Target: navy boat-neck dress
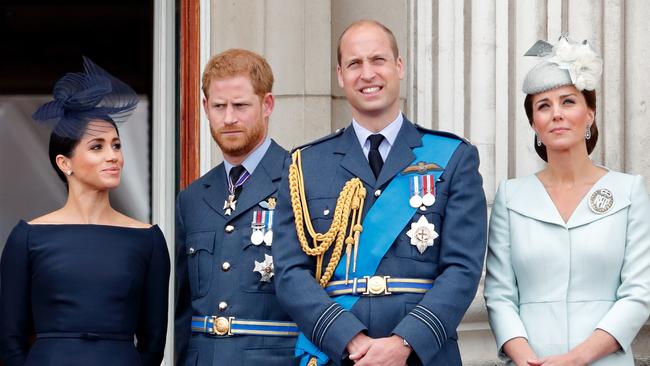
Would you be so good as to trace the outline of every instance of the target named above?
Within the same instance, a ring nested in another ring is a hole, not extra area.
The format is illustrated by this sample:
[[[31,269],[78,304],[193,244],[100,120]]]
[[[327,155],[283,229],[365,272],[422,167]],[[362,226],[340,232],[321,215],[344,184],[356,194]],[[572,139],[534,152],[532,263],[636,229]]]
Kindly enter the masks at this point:
[[[163,355],[167,322],[168,287],[170,263],[164,236],[157,226],[146,229],[99,225],[72,224],[56,225],[32,225],[21,220],[10,234],[0,262],[0,355],[6,366],[38,365],[45,366],[160,365]],[[34,334],[37,340],[30,346],[30,339]]]

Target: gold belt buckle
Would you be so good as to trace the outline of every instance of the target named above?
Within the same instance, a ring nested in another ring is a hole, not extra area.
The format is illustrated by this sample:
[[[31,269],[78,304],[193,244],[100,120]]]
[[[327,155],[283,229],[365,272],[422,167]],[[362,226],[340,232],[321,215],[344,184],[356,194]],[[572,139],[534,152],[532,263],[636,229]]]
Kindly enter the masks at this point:
[[[374,296],[386,295],[390,295],[392,293],[388,289],[388,280],[391,276],[363,276],[366,280],[366,291],[362,293],[363,295]]]
[[[212,329],[212,333],[219,336],[232,335],[231,330],[232,321],[234,320],[234,317],[220,317],[212,316],[212,322],[213,320]]]

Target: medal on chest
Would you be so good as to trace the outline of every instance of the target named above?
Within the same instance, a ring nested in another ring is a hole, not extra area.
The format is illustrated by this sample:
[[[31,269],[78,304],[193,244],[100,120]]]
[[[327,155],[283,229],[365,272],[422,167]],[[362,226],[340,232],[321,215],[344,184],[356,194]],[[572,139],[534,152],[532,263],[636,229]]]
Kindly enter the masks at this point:
[[[427,248],[433,246],[434,240],[438,237],[438,233],[435,231],[435,227],[433,224],[429,223],[425,216],[420,216],[419,221],[411,223],[411,228],[407,231],[407,235],[411,238],[410,243],[417,248],[421,255],[425,252]]]
[[[410,178],[410,188],[411,196],[409,200],[409,205],[414,208],[417,208],[423,205],[427,207],[432,206],[435,202],[435,179],[433,175],[427,174],[425,175],[415,175]]]
[[[424,193],[422,201],[423,204],[428,207],[432,206],[435,202],[435,181],[433,175],[422,175],[423,191]]]
[[[251,224],[252,231],[251,236],[251,243],[255,245],[259,245],[263,243],[267,246],[271,246],[273,241],[273,232],[274,210],[276,203],[276,198],[270,197],[267,201],[263,201],[259,203],[260,206],[268,210],[253,210],[253,218]]]
[[[273,225],[274,211],[255,210],[253,213],[253,219],[251,223],[252,232],[251,237],[251,243],[255,245],[260,245],[263,243],[267,246],[271,246],[273,241]]]
[[[252,230],[251,239],[251,243],[255,245],[259,245],[263,242],[264,236],[264,230],[265,226],[264,219],[266,211],[253,211],[253,219],[251,223]]]
[[[274,270],[273,257],[269,255],[265,254],[265,258],[263,262],[254,261],[255,263],[253,271],[258,273],[261,275],[260,282],[270,282],[274,274]]]

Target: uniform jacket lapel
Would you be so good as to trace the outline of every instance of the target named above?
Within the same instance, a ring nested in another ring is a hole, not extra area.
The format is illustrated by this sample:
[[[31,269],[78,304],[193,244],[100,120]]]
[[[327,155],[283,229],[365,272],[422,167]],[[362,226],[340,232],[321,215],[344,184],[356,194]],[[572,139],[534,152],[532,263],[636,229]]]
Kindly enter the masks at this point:
[[[243,185],[241,193],[237,200],[236,208],[229,219],[234,219],[278,190],[274,181],[281,179],[282,170],[286,152],[278,145],[273,141],[268,150],[260,162],[247,182]]]
[[[389,181],[398,174],[411,163],[416,158],[411,149],[422,145],[421,137],[420,133],[411,122],[404,117],[403,124],[387,157],[376,183],[376,187],[380,187]]]
[[[220,163],[215,169],[207,174],[211,174],[205,179],[204,186],[205,187],[203,199],[206,203],[206,204],[220,215],[226,218],[223,207],[228,195],[228,191],[227,180],[223,163]]]
[[[345,130],[338,146],[334,154],[342,154],[344,155],[340,162],[341,166],[353,175],[361,179],[365,183],[370,186],[375,186],[376,180],[367,160],[366,159],[357,137],[352,126],[348,126]]]
[[[386,160],[379,176],[376,180],[374,175],[364,154],[354,130],[351,126],[345,130],[335,153],[345,155],[341,161],[341,166],[355,176],[360,178],[363,182],[372,187],[380,187],[389,181],[397,174],[412,162],[415,157],[411,150],[415,147],[421,146],[421,135],[410,121],[404,118],[402,126]]]
[[[236,209],[230,216],[226,216],[223,207],[225,201],[228,195],[227,179],[223,163],[219,164],[215,169],[210,172],[204,184],[205,189],[203,198],[207,205],[228,221],[240,215],[240,214],[261,201],[277,190],[273,181],[280,179],[286,152],[273,141],[266,153],[247,182],[243,186],[241,194],[237,200]]]

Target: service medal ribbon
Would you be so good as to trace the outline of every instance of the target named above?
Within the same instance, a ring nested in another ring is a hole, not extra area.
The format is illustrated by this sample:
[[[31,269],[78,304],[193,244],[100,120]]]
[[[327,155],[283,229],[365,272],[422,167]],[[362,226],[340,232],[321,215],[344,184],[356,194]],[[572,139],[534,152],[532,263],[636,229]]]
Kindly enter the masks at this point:
[[[409,200],[409,205],[414,208],[418,208],[422,204],[421,187],[422,187],[420,177],[422,177],[418,175],[413,175],[410,180],[410,188],[411,196]]]
[[[267,211],[265,212],[266,216],[266,221],[265,219],[266,229],[267,229],[263,239],[264,243],[268,246],[272,246],[273,236],[273,230],[272,232],[273,223],[274,211]]]
[[[427,207],[432,206],[435,202],[436,193],[435,186],[434,175],[425,175],[421,178],[423,178],[424,195],[422,199],[422,203]]]
[[[265,218],[264,211],[253,211],[253,218],[251,226],[253,230],[251,236],[251,243],[255,245],[259,245],[263,242],[264,238],[264,232],[265,224],[264,220]]]

